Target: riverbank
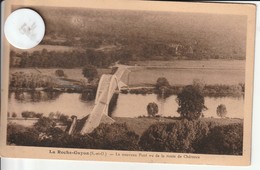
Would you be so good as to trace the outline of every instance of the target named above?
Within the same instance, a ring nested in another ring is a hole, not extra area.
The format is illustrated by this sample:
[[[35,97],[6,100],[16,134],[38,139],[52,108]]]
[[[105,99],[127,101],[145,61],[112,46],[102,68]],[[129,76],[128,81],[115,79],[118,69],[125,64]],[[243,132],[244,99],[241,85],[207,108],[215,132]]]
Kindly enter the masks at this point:
[[[205,85],[201,91],[204,97],[242,97],[244,94],[244,84],[232,85],[221,85],[215,84],[217,85]],[[73,93],[91,93],[95,94],[96,93],[97,85],[79,86],[71,85],[73,86],[63,86],[52,88],[18,88],[10,87],[9,91],[12,92],[35,92],[39,91],[50,92]],[[156,94],[160,95],[163,93],[158,89],[157,89],[155,85],[141,85],[139,86],[125,87],[121,88],[120,93],[125,94]],[[172,85],[174,86],[170,86],[165,89],[164,97],[168,97],[172,95],[178,95],[182,90],[185,86],[181,85]]]
[[[204,97],[242,97],[244,94],[244,84],[232,85],[227,85],[217,84],[215,85],[203,85],[205,86],[201,88],[201,91]],[[146,85],[148,86],[143,86],[137,87],[139,86],[131,87],[126,87],[121,89],[121,93],[126,94],[130,93],[131,94],[155,94],[162,95],[162,90],[158,89],[155,85]],[[183,87],[186,87],[183,85],[172,85],[174,86],[170,86],[164,89],[164,97],[167,97],[173,95],[177,95],[182,91]]]
[[[93,86],[89,85],[90,86],[84,86],[86,87],[80,86],[76,86],[78,87],[72,86],[66,86],[50,88],[17,88],[11,87],[9,88],[9,92],[41,92],[39,91],[48,92],[52,92],[69,93],[84,93],[91,92],[95,93],[97,88],[97,86]]]

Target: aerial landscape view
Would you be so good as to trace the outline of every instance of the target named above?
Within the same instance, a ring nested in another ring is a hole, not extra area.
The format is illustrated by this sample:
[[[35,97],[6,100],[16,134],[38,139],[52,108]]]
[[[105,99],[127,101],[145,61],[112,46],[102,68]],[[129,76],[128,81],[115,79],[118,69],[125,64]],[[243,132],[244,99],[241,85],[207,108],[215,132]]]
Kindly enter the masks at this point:
[[[28,50],[20,50],[12,47],[10,53],[10,65],[7,124],[7,144],[14,146],[23,146],[117,150],[165,152],[230,155],[243,155],[243,127],[245,114],[251,114],[244,112],[245,85],[247,17],[239,15],[151,11],[78,8],[44,7],[33,7],[42,16],[47,26],[45,36],[40,45]]]

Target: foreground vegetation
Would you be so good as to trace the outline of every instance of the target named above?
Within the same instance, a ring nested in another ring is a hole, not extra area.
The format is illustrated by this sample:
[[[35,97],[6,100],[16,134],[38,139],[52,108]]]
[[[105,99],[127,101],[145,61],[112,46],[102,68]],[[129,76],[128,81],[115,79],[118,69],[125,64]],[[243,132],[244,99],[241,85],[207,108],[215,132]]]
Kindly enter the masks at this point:
[[[164,118],[137,118],[115,118],[116,122],[112,125],[106,124],[102,124],[89,134],[83,135],[78,134],[70,135],[56,126],[56,122],[49,118],[42,117],[31,127],[23,127],[23,126],[11,123],[8,124],[8,131],[7,142],[9,145],[28,146],[56,147],[71,148],[103,149],[116,150],[150,151],[172,152],[189,153],[217,154],[234,155],[242,155],[243,127],[243,121],[238,119],[227,119],[218,121],[218,119],[205,119],[189,121],[184,119]]]

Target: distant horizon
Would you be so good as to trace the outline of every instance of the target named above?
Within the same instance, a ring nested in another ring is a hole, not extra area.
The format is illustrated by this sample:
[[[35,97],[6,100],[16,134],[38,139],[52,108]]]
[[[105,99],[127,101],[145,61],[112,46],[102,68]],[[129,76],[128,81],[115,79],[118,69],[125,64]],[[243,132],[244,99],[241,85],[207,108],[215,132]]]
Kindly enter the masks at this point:
[[[157,11],[105,9],[84,8],[46,7],[38,7],[33,7],[44,19],[46,26],[46,33],[44,41],[48,38],[55,36],[59,37],[63,37],[72,41],[73,46],[77,46],[74,40],[78,37],[83,40],[78,44],[87,48],[89,43],[93,43],[100,44],[104,42],[108,44],[118,44],[131,51],[132,50],[134,55],[148,46],[155,44],[167,46],[174,43],[197,48],[197,51],[205,51],[211,55],[214,53],[221,56],[233,56],[241,58],[245,58],[246,50],[247,17],[242,15],[211,14]],[[86,41],[86,45],[81,43]]]

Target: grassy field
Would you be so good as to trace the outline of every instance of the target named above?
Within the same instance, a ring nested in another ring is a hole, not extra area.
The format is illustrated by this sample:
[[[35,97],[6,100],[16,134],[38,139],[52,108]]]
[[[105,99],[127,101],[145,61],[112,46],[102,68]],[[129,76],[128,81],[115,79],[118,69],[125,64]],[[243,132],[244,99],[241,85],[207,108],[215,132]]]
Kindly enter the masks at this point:
[[[241,60],[214,60],[192,61],[183,60],[181,61],[150,61],[144,62],[140,61],[136,64],[143,66],[139,67],[134,67],[131,69],[131,73],[127,73],[123,76],[122,81],[129,85],[136,86],[140,85],[155,84],[157,79],[160,77],[166,77],[171,85],[185,85],[192,84],[194,79],[198,79],[202,80],[207,84],[221,84],[232,85],[245,82],[245,72],[244,67],[245,61]],[[76,68],[72,69],[63,69],[68,79],[72,79],[77,80],[85,79],[82,73],[82,68]],[[49,68],[45,69],[38,69],[41,73],[47,75],[51,76],[55,76],[55,72],[56,68]],[[38,71],[32,68],[11,68],[11,73],[20,71],[27,72],[34,72],[39,73]],[[110,69],[98,69],[99,75],[110,73]]]
[[[131,61],[130,63],[131,65],[144,66],[151,67],[155,67],[160,66],[158,67],[175,68],[197,68],[218,69],[237,70],[244,70],[245,68],[245,60],[223,60],[211,59],[209,60],[175,60],[163,61],[159,60],[141,61]]]
[[[42,69],[36,68],[38,69],[30,68],[11,68],[10,71],[12,73],[18,72],[31,73],[40,73],[41,71],[41,74],[51,76],[56,76],[55,73],[56,70],[61,68],[47,68]],[[82,68],[75,68],[73,69],[62,69],[69,80],[70,79],[76,80],[87,79],[83,76],[82,72]],[[101,77],[102,74],[106,74],[110,73],[110,69],[98,69],[98,72]]]
[[[153,124],[161,122],[162,123],[170,123],[172,122],[179,121],[178,119],[174,118],[151,118],[147,117],[143,118],[127,118],[117,117],[113,117],[113,118],[116,122],[117,123],[126,123],[130,130],[132,130],[141,136],[144,131],[146,130]],[[237,123],[243,123],[243,119],[230,119],[212,118],[201,118],[201,120],[207,122],[207,123],[212,122],[217,124],[218,125],[225,125]]]
[[[246,82],[245,81],[245,74],[244,70],[224,70],[218,69],[220,70],[206,69],[170,69],[172,68],[158,69],[154,68],[152,69],[140,69],[137,71],[133,71],[129,74],[128,78],[129,79],[125,81],[130,83],[127,84],[135,86],[135,85],[150,84],[155,84],[157,79],[160,77],[164,77],[168,80],[171,85],[185,85],[192,84],[194,79],[198,79],[203,81],[205,84],[212,85],[218,84],[235,85]]]

